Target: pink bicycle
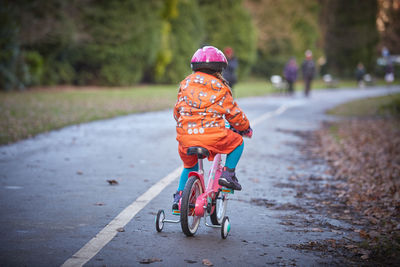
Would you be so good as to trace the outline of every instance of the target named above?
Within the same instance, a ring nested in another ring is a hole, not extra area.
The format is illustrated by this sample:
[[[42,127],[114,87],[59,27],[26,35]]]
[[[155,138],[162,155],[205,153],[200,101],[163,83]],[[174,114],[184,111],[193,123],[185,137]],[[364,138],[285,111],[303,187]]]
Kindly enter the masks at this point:
[[[196,233],[199,226],[201,218],[204,217],[205,225],[209,227],[221,228],[221,236],[224,240],[227,237],[230,230],[230,225],[229,218],[225,216],[227,207],[228,195],[234,193],[234,190],[220,186],[218,180],[222,172],[221,158],[221,154],[217,154],[214,158],[208,177],[207,187],[205,187],[204,174],[203,159],[208,157],[209,153],[207,149],[200,147],[190,147],[188,150],[188,155],[197,155],[199,170],[194,172],[189,172],[189,177],[183,192],[179,205],[179,211],[172,214],[181,216],[179,220],[166,220],[164,210],[159,210],[156,217],[156,231],[161,232],[165,223],[181,223],[181,228],[185,235],[192,236]],[[212,224],[207,224],[207,216],[209,216]]]

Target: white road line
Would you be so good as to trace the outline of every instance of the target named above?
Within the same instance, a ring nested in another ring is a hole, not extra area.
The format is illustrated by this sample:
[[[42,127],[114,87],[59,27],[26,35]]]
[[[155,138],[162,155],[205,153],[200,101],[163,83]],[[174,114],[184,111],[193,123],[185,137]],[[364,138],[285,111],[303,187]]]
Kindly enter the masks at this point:
[[[123,227],[141,210],[162,191],[166,187],[179,176],[182,171],[182,167],[179,167],[158,182],[154,185],[127,207],[119,214],[104,228],[93,238],[69,259],[61,267],[74,266],[82,266],[92,258],[109,242],[113,239],[118,232],[117,229]]]
[[[82,266],[90,260],[107,244],[115,237],[118,232],[117,229],[125,227],[133,218],[141,210],[160,193],[172,182],[177,179],[182,171],[182,167],[179,167],[163,178],[149,189],[121,212],[93,238],[71,257],[60,266],[63,267],[71,267]],[[268,112],[253,120],[250,122],[252,127],[271,117],[281,114],[289,108],[287,105],[282,105],[276,110]]]
[[[279,115],[286,111],[289,107],[286,105],[281,105],[278,109],[271,111],[267,112],[251,121],[251,126],[253,127],[267,119],[271,118],[271,117]]]

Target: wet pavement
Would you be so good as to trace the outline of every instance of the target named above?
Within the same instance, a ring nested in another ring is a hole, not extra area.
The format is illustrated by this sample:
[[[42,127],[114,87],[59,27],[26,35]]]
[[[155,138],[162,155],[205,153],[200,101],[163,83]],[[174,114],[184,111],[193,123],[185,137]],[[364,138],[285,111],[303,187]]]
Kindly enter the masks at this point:
[[[324,174],[327,167],[323,162],[306,158],[297,144],[305,142],[299,133],[317,129],[322,121],[336,119],[324,114],[325,110],[355,98],[387,94],[400,88],[375,88],[364,89],[315,91],[309,99],[299,95],[292,97],[277,96],[239,99],[238,102],[251,121],[258,121],[254,128],[254,139],[245,139],[245,149],[237,169],[237,175],[243,187],[243,191],[235,193],[228,204],[227,214],[231,222],[231,232],[226,240],[222,240],[218,229],[208,228],[202,223],[195,237],[187,238],[182,232],[179,224],[166,224],[162,233],[155,232],[154,218],[158,209],[164,209],[168,218],[174,217],[169,213],[178,178],[172,182],[143,209],[96,255],[88,261],[87,266],[133,266],[149,263],[155,266],[202,266],[205,258],[215,266],[288,266],[351,265],[347,258],[341,257],[334,251],[320,251],[302,249],[312,242],[333,242],[344,238],[354,240],[358,238],[353,226],[325,214],[322,209],[325,190],[313,182],[319,181],[319,185],[329,178]],[[175,123],[170,110],[132,115],[74,126],[44,134],[12,145],[0,147],[0,265],[5,266],[59,266],[80,249],[122,211],[150,187],[181,165],[175,139]],[[286,109],[283,113],[257,120],[268,112],[275,111],[284,105]],[[110,185],[106,180],[116,180],[118,185]]]

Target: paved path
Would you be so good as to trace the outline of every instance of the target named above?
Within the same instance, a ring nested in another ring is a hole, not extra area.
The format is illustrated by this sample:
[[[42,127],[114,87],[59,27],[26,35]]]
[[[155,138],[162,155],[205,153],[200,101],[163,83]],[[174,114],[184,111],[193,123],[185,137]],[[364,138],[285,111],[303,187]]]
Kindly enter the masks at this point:
[[[278,205],[296,202],[295,190],[281,187],[276,184],[288,183],[294,168],[304,173],[323,172],[325,166],[293,166],[301,157],[301,153],[289,143],[301,141],[287,130],[305,131],[318,128],[322,120],[333,119],[322,113],[327,109],[343,102],[357,98],[399,92],[400,88],[372,88],[365,90],[336,90],[314,91],[311,98],[295,97],[263,97],[238,99],[240,105],[254,125],[254,138],[245,142],[245,150],[238,167],[238,175],[243,187],[243,192],[236,192],[228,206],[228,213],[233,227],[227,240],[221,240],[219,231],[201,225],[195,238],[188,238],[181,232],[180,225],[166,224],[163,233],[156,233],[154,225],[154,214],[161,208],[169,211],[178,180],[176,173],[181,164],[178,156],[175,138],[175,124],[170,110],[132,115],[68,127],[8,146],[0,147],[0,266],[58,266],[62,265],[115,266],[135,266],[145,259],[153,259],[153,266],[202,266],[202,259],[209,259],[215,266],[318,265],[338,262],[333,258],[322,258],[317,255],[291,249],[288,245],[323,238],[337,238],[333,232],[292,231],[291,227],[282,224],[283,217],[294,213],[253,204],[259,199]],[[119,184],[111,186],[106,181],[116,179]],[[124,229],[119,233],[115,227]]]

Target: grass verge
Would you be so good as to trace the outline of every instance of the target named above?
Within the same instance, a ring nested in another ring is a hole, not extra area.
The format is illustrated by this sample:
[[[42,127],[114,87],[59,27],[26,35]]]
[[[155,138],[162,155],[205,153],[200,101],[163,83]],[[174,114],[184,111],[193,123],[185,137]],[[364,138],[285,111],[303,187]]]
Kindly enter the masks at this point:
[[[175,103],[178,85],[152,85],[150,86],[140,86],[125,88],[74,87],[62,86],[43,88],[38,88],[22,92],[0,92],[0,145],[12,143],[44,132],[61,128],[70,125],[134,113],[159,110],[173,107]],[[266,80],[257,79],[239,83],[234,89],[235,98],[266,95],[279,92]],[[317,79],[313,85],[314,89],[324,88],[324,83]],[[342,81],[339,86],[355,86],[353,81]],[[300,80],[296,86],[296,90],[302,90],[303,85]]]
[[[16,92],[0,93],[0,144],[5,144],[13,142],[36,135],[36,134],[60,128],[69,125],[134,113],[152,110],[158,110],[172,107],[176,97],[176,86],[150,86],[152,87],[129,88],[120,89],[106,88],[61,88],[36,89],[24,92]]]
[[[328,114],[340,116],[363,117],[381,117],[400,116],[400,94],[391,94],[379,97],[369,98],[354,101],[340,105],[328,111]]]

